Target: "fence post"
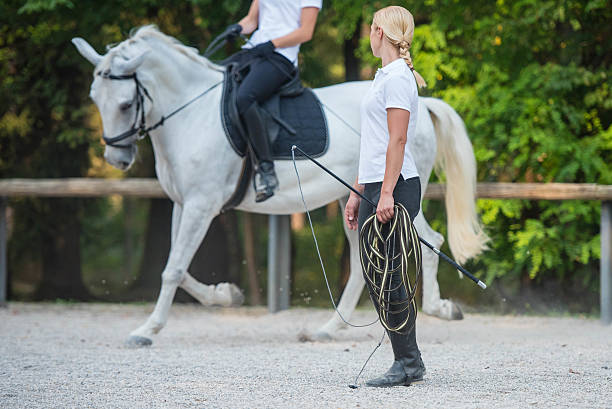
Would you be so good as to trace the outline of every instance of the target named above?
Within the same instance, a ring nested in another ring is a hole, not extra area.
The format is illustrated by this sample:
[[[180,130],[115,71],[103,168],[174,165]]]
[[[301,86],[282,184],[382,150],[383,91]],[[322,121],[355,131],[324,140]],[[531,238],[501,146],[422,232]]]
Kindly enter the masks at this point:
[[[290,216],[284,215],[269,215],[269,222],[268,261],[268,308],[270,312],[276,312],[288,309],[290,302]]]
[[[601,201],[601,235],[600,284],[600,303],[601,313],[600,317],[602,324],[607,325],[612,323],[612,201]]]
[[[0,307],[5,306],[6,302],[8,281],[7,266],[7,221],[6,217],[7,209],[7,198],[0,196]]]

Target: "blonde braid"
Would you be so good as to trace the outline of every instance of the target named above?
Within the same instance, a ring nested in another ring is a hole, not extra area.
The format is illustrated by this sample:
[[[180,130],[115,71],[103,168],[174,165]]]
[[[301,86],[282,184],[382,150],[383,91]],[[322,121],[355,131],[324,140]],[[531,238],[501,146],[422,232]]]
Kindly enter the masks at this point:
[[[415,70],[413,64],[409,50],[410,48],[410,43],[405,40],[403,40],[398,43],[399,49],[399,53],[400,57],[404,59],[414,75],[418,86],[421,88],[423,88],[427,86],[426,82],[422,76]]]

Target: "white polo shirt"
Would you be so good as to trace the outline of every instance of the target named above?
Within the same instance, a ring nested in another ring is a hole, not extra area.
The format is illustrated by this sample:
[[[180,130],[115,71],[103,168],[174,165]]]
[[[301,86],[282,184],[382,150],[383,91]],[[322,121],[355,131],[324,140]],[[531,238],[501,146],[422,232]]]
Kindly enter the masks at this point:
[[[413,138],[416,132],[416,126],[418,111],[418,90],[415,78],[409,67],[401,57],[377,71],[370,88],[361,102],[361,138],[358,183],[363,184],[383,181],[386,167],[386,154],[389,142],[389,133],[387,119],[387,108],[400,108],[411,112],[407,132],[407,140]],[[401,171],[401,175],[406,179],[419,175],[407,142],[404,151],[404,158]]]
[[[243,48],[251,48],[257,45],[286,35],[294,31],[300,27],[301,9],[307,7],[315,7],[321,10],[322,4],[322,0],[259,0],[258,24],[258,28],[251,36],[248,43],[243,46]],[[275,51],[283,55],[297,66],[298,64],[297,58],[300,45],[290,47],[274,49]]]

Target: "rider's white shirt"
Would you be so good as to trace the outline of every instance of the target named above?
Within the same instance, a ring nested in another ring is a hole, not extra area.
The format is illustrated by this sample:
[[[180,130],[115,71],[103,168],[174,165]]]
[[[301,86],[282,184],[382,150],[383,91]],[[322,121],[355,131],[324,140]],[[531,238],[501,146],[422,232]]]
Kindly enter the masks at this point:
[[[400,108],[411,112],[407,132],[407,140],[413,138],[416,132],[416,126],[418,111],[418,91],[416,81],[409,67],[401,57],[377,71],[370,88],[361,102],[361,136],[358,183],[363,184],[383,181],[386,167],[386,156],[389,140],[387,113],[387,108]],[[401,171],[402,176],[406,179],[419,175],[407,142],[404,151],[404,158]]]
[[[322,0],[259,0],[258,28],[250,38],[248,43],[243,46],[243,48],[250,48],[254,46],[286,35],[294,31],[300,27],[301,9],[307,7],[315,7],[321,10],[322,4]],[[283,48],[277,48],[275,51],[283,55],[297,66],[298,64],[297,58],[300,46],[296,45],[291,47]]]

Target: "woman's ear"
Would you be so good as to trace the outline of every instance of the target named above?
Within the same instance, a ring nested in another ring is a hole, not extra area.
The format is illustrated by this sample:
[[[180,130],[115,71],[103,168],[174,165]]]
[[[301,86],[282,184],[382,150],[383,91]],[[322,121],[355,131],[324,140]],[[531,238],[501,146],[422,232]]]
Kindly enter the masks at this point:
[[[384,33],[382,28],[381,27],[377,27],[376,32],[377,35],[379,39],[382,39]]]

